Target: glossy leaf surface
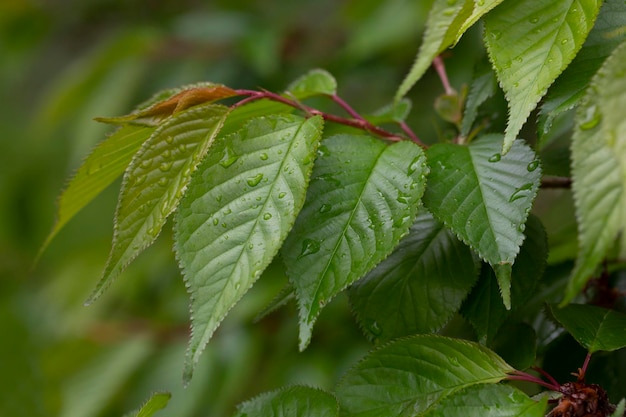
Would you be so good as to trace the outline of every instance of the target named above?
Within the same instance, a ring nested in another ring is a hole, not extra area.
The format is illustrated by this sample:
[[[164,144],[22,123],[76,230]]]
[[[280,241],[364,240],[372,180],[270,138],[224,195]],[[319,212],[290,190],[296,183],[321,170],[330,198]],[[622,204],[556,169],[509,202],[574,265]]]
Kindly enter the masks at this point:
[[[480,264],[467,246],[458,240],[454,234],[433,218],[431,214],[423,210],[409,231],[392,254],[367,275],[352,286],[349,293],[352,306],[361,327],[370,338],[382,341],[418,333],[425,333],[439,330],[459,308],[464,299],[477,279]]]
[[[427,153],[430,169],[428,184],[424,197],[424,203],[434,216],[452,230],[494,268],[499,284],[504,305],[510,309],[510,271],[524,238],[523,232],[528,214],[538,189],[541,173],[539,163],[531,149],[526,145],[518,141],[507,155],[501,156],[500,151],[501,135],[488,135],[467,146],[448,144],[437,144],[428,149]]]
[[[195,175],[177,214],[175,228],[176,251],[191,298],[192,333],[184,377],[189,379],[204,347],[221,321],[233,306],[250,288],[277,253],[303,204],[315,153],[323,123],[320,117],[308,119],[291,115],[276,115],[252,120],[237,134],[220,138]]]
[[[527,118],[553,82],[570,63],[583,44],[594,23],[602,2],[598,0],[570,0],[551,2],[540,0],[506,1],[486,16],[485,23],[485,40],[488,52],[502,88],[509,103],[509,119],[504,138],[503,153],[508,152]]]
[[[289,279],[295,289],[300,312],[300,349],[304,349],[310,340],[312,327],[323,306],[341,291],[366,273],[388,255],[413,223],[424,188],[427,169],[423,151],[412,142],[404,141],[389,146],[369,136],[337,135],[323,141],[315,167],[305,206],[283,248],[282,253]]]
[[[302,386],[293,386],[263,394],[238,406],[238,411],[233,417],[334,417],[338,415],[338,405],[336,399],[330,394],[318,389]]]
[[[513,369],[494,353],[480,345],[471,342],[432,335],[420,335],[398,340],[370,353],[357,365],[348,371],[339,384],[336,391],[342,410],[349,416],[386,416],[391,417],[411,415],[421,415],[431,410],[436,411],[437,405],[460,390],[474,385],[496,383],[504,378]]]

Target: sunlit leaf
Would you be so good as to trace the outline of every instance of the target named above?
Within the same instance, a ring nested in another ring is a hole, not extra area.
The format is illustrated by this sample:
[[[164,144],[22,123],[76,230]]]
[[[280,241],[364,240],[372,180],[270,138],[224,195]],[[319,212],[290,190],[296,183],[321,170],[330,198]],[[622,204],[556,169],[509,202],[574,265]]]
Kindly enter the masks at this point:
[[[529,0],[504,2],[485,17],[485,40],[488,52],[502,88],[509,103],[509,119],[504,139],[503,152],[508,152],[527,118],[553,82],[570,63],[583,44],[594,23],[602,2],[601,0],[570,0],[558,1]]]
[[[404,141],[389,146],[369,136],[338,135],[324,140],[317,159],[306,203],[282,250],[288,276],[296,291],[300,313],[300,350],[304,349],[310,341],[312,328],[323,306],[341,291],[366,273],[388,255],[413,223],[424,188],[427,170],[423,151],[412,142]]]
[[[290,85],[287,90],[288,94],[292,95],[298,99],[304,99],[312,96],[321,95],[327,95],[331,96],[336,94],[337,87],[337,83],[334,77],[327,71],[320,69],[315,69],[302,76]]]
[[[322,119],[318,117],[307,119],[291,115],[275,115],[253,119],[239,132],[219,139],[197,172],[179,208],[175,225],[175,247],[191,298],[192,332],[185,370],[185,379],[189,380],[200,355],[215,330],[230,309],[250,288],[277,253],[303,204],[316,148],[321,135]]]
[[[313,388],[302,386],[293,386],[262,394],[254,399],[244,402],[237,407],[238,410],[234,417],[334,417],[338,415],[338,406],[337,401],[332,394]]]
[[[96,147],[78,170],[59,199],[57,219],[55,225],[42,246],[40,253],[44,250],[56,235],[70,219],[90,202],[122,174],[143,142],[154,132],[155,128],[132,126],[127,126],[119,129]]]
[[[422,415],[430,410],[436,411],[437,405],[448,398],[452,399],[457,391],[475,385],[500,382],[513,369],[494,353],[482,346],[471,342],[434,335],[418,335],[393,342],[369,354],[358,364],[348,371],[337,387],[336,393],[341,409],[351,416],[378,416],[395,417],[410,415]]]
[[[489,385],[475,385],[462,389],[447,397],[435,405],[427,412],[422,415],[426,417],[541,417],[545,416],[548,398],[544,397],[538,401],[534,401],[521,391],[513,387],[499,384],[491,384]]]
[[[117,209],[112,249],[102,278],[88,301],[88,304],[98,298],[111,282],[135,258],[147,247],[152,244],[160,232],[167,218],[176,208],[195,168],[206,154],[228,114],[228,108],[216,105],[207,105],[185,111],[169,119],[159,127],[143,145],[131,162],[125,173]]]
[[[626,79],[623,75],[626,70],[626,43],[622,43],[614,52],[595,76],[578,110],[576,117],[576,125],[572,145],[572,167],[573,185],[579,233],[579,248],[576,266],[567,288],[563,303],[570,301],[580,292],[588,280],[593,277],[597,267],[613,245],[616,238],[626,225],[626,194],[623,189],[626,176],[626,120],[622,111],[626,106]]]
[[[427,150],[430,172],[427,188],[424,197],[424,203],[437,219],[444,223],[493,267],[498,280],[504,305],[510,309],[510,277],[511,269],[524,238],[523,232],[528,214],[538,189],[541,172],[539,163],[531,149],[519,140],[507,155],[501,156],[501,135],[487,135],[467,146],[448,144],[437,144]]]
[[[157,412],[162,409],[166,407],[172,395],[168,392],[158,392],[153,394],[149,399],[134,416],[137,417],[152,417]]]
[[[459,308],[477,278],[480,264],[467,246],[458,240],[455,235],[434,219],[431,214],[423,210],[409,231],[392,254],[367,275],[352,286],[349,293],[351,302],[360,325],[369,337],[379,340],[386,340],[418,333],[425,333],[439,330]]]
[[[553,315],[580,344],[591,353],[598,351],[612,351],[626,347],[626,315],[617,311],[607,309],[590,305],[578,304],[571,304],[561,308],[552,306],[551,311]]]

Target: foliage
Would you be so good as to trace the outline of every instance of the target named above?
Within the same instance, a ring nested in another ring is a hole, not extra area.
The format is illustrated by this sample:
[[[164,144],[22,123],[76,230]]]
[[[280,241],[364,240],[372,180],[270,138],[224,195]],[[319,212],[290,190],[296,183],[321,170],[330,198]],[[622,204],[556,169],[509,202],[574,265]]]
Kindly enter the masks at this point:
[[[31,136],[73,133],[72,149],[55,150],[71,167],[104,128],[71,121],[118,113],[147,92],[168,86],[124,116],[96,118],[116,129],[87,156],[60,196],[56,222],[39,250],[37,272],[55,268],[68,278],[51,280],[36,291],[9,289],[16,299],[0,310],[0,324],[13,333],[34,333],[8,349],[19,353],[6,369],[25,369],[37,357],[51,383],[27,371],[28,391],[47,393],[27,411],[30,415],[119,415],[149,398],[135,415],[338,416],[543,416],[558,401],[550,416],[584,413],[612,414],[619,399],[625,397],[621,348],[626,346],[622,296],[625,212],[623,195],[626,130],[626,4],[622,0],[504,1],[464,0],[394,1],[344,5],[338,27],[308,29],[328,55],[334,39],[350,39],[342,52],[347,62],[322,53],[307,63],[294,58],[293,48],[317,47],[283,22],[313,22],[308,13],[324,16],[340,7],[331,2],[274,8],[243,1],[239,12],[208,8],[204,13],[165,13],[170,29],[126,29],[109,38],[50,87]],[[150,63],[182,42],[189,47],[222,38],[224,57],[216,66],[175,55],[166,69]],[[81,249],[81,242],[102,241],[106,235],[99,219],[112,210],[109,185],[119,184],[111,250],[99,283],[86,277],[94,276],[102,246]],[[402,82],[400,76],[418,31],[424,34],[416,59]],[[612,374],[588,384],[596,362],[617,363]],[[62,339],[95,317],[100,321],[87,338]],[[24,395],[18,388],[1,413],[15,413]],[[47,331],[34,323],[60,321],[61,311],[73,320]],[[163,76],[186,68],[203,77]],[[32,160],[47,160],[52,150],[31,151]],[[582,357],[558,357],[563,343]],[[187,317],[190,304],[191,333],[184,359]],[[554,376],[574,372],[576,382],[559,382]],[[169,248],[173,247],[183,279],[179,281]],[[82,269],[62,259],[87,259]],[[259,28],[259,14],[276,24]],[[57,181],[39,200],[49,202]],[[120,400],[127,386],[133,395]],[[87,302],[87,314],[75,306]],[[249,66],[257,78],[244,75]],[[74,348],[76,358],[62,354]]]

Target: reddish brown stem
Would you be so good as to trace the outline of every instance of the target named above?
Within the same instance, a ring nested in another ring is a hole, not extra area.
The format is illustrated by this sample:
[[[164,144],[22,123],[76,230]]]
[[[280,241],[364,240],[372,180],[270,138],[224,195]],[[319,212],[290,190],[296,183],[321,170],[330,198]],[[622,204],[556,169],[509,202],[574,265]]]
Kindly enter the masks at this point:
[[[456,92],[451,86],[448,79],[443,60],[439,55],[434,59],[432,64],[437,72],[445,91],[446,95],[454,95]]]
[[[522,371],[516,371],[506,377],[509,380],[516,380],[530,382],[535,383],[549,389],[553,391],[560,391],[560,384],[555,384],[551,382],[547,382],[537,377]]]

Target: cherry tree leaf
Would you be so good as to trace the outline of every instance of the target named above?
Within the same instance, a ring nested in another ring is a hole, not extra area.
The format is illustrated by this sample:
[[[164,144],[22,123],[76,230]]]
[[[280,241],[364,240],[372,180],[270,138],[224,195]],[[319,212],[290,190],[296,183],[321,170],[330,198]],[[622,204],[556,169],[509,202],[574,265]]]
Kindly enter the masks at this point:
[[[304,202],[307,186],[323,124],[321,117],[306,119],[293,115],[274,115],[252,119],[240,132],[219,139],[214,145],[211,152],[199,168],[179,208],[175,223],[175,248],[191,299],[192,331],[184,374],[185,380],[189,380],[202,351],[223,318],[250,288],[276,255]]]
[[[120,128],[97,146],[87,158],[78,170],[59,199],[58,206],[57,219],[52,230],[41,248],[39,254],[43,252],[60,230],[81,210],[122,174],[141,145],[154,132],[155,128],[136,126],[126,126]]]
[[[358,364],[348,371],[337,387],[336,393],[341,408],[347,415],[369,417],[379,416],[396,417],[410,415],[425,415],[431,411],[436,414],[438,405],[448,400],[452,401],[457,392],[475,385],[486,384],[496,384],[514,370],[493,352],[482,346],[471,342],[434,335],[417,335],[390,343],[370,353]]]
[[[478,74],[472,82],[466,102],[464,106],[464,112],[461,127],[461,135],[467,137],[470,133],[473,124],[476,119],[478,112],[478,108],[489,98],[495,94],[497,87],[495,77],[492,71],[488,70]]]
[[[506,156],[500,154],[501,135],[487,135],[467,146],[448,144],[437,144],[428,149],[427,153],[430,169],[428,184],[424,197],[425,206],[442,222],[492,266],[497,276],[504,305],[510,309],[510,279],[511,269],[524,238],[523,232],[528,214],[539,187],[541,170],[533,152],[528,146],[518,141]]]
[[[336,417],[338,414],[338,406],[337,401],[333,395],[319,389],[302,386],[293,386],[261,394],[255,398],[238,405],[237,412],[233,417]]]
[[[141,409],[134,414],[134,417],[151,417],[155,415],[158,411],[164,409],[167,405],[171,397],[171,393],[167,392],[157,392],[152,394],[148,401],[141,407]]]
[[[458,240],[454,234],[433,218],[431,214],[423,210],[409,231],[392,254],[362,279],[354,283],[349,292],[351,303],[360,325],[368,336],[377,340],[388,340],[407,335],[437,331],[443,326],[458,309],[478,277],[480,263],[467,246]],[[388,300],[396,300],[392,304]]]
[[[508,152],[527,118],[553,82],[570,63],[583,44],[594,23],[602,2],[601,0],[569,0],[559,1],[528,0],[504,2],[485,17],[485,41],[490,58],[501,86],[509,103],[509,119],[504,138],[503,153]]]
[[[282,254],[290,281],[295,288],[300,314],[300,350],[304,349],[310,341],[312,328],[323,306],[346,287],[364,275],[390,253],[414,221],[425,184],[426,165],[423,151],[412,142],[404,141],[389,146],[369,136],[337,135],[324,140],[315,167],[305,206],[283,247]]]
[[[626,70],[626,43],[622,43],[605,63],[593,79],[576,116],[576,125],[572,145],[572,165],[573,187],[579,233],[579,249],[576,266],[567,287],[563,303],[572,300],[583,288],[614,243],[619,233],[623,231],[626,225],[626,197],[624,182],[626,175],[626,120],[622,112],[626,105],[626,79],[623,75]]]
[[[557,321],[562,324],[569,333],[586,349],[591,353],[598,351],[612,351],[626,347],[626,314],[612,310],[601,308],[596,306],[579,304],[571,304],[561,308],[551,307],[552,314]]]
[[[296,80],[288,87],[287,92],[298,99],[304,99],[312,96],[321,95],[327,95],[331,96],[336,94],[337,87],[337,83],[334,77],[327,71],[320,69],[317,69],[310,71]]]
[[[132,160],[125,173],[116,214],[113,243],[110,255],[102,277],[87,303],[91,303],[99,296],[133,259],[154,242],[169,215],[177,206],[195,168],[204,157],[228,115],[228,107],[210,104],[182,112],[166,120],[143,145]]]

